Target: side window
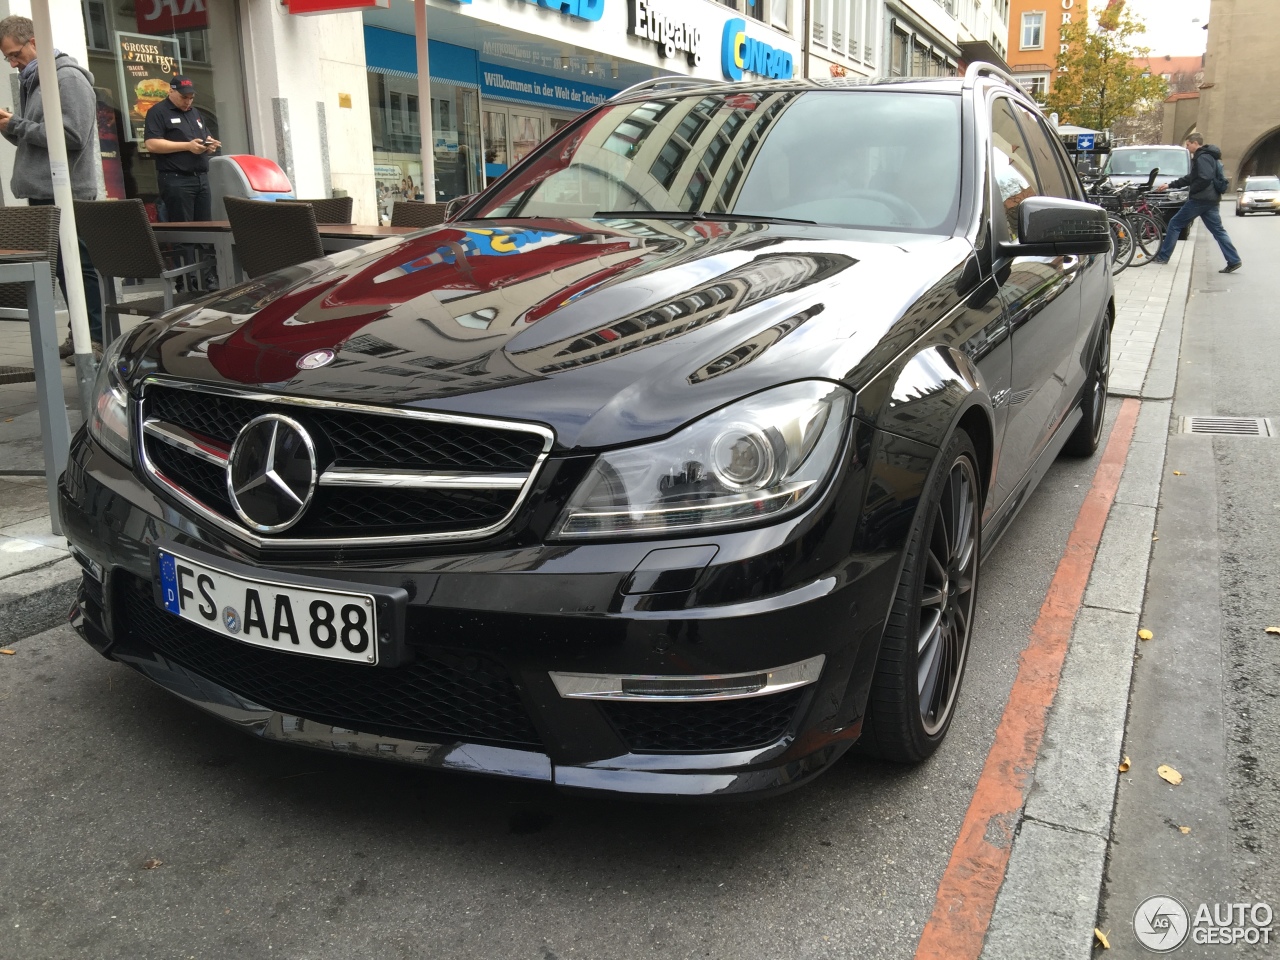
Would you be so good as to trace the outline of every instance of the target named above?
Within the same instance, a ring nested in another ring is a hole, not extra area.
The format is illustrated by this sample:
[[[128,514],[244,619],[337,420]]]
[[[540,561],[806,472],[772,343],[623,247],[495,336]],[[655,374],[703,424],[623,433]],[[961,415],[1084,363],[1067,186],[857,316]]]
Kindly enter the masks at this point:
[[[1076,199],[1067,182],[1053,145],[1039,120],[1034,113],[1021,104],[1014,104],[1014,109],[1021,121],[1021,125],[1030,147],[1035,167],[1039,177],[1040,191],[1043,195],[1066,199]]]
[[[1007,99],[999,98],[993,103],[992,122],[992,163],[999,199],[1003,206],[1006,230],[1000,231],[1000,219],[997,215],[997,231],[1004,232],[1004,238],[1016,242],[1018,238],[1018,207],[1022,200],[1037,193],[1036,178],[1030,152]]]

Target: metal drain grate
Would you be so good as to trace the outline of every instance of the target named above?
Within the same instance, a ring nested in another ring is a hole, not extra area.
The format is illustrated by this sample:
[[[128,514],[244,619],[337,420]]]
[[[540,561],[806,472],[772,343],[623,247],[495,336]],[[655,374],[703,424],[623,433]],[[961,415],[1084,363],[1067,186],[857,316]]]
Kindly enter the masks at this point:
[[[1266,418],[1206,416],[1181,417],[1179,432],[1192,434],[1267,437],[1277,436],[1270,420]]]

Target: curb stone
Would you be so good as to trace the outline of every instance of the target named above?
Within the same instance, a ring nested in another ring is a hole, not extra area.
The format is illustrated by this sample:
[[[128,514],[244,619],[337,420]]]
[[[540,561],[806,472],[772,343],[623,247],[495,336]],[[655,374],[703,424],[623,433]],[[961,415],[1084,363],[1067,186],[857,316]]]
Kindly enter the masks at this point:
[[[74,559],[66,558],[50,565],[18,574],[0,580],[0,640],[7,643],[29,637],[65,623],[68,611],[75,598],[81,575],[79,564]]]

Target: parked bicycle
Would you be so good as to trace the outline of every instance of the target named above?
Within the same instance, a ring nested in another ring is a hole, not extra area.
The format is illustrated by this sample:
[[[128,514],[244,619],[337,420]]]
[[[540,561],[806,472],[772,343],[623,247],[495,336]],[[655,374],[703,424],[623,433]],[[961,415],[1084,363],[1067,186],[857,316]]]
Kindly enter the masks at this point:
[[[1146,200],[1150,185],[1154,180],[1155,170],[1146,188],[1131,185],[1119,188],[1112,188],[1104,178],[1094,183],[1088,193],[1089,200],[1107,209],[1113,237],[1112,274],[1117,274],[1129,266],[1141,266],[1155,258],[1163,238],[1164,226],[1156,211]]]

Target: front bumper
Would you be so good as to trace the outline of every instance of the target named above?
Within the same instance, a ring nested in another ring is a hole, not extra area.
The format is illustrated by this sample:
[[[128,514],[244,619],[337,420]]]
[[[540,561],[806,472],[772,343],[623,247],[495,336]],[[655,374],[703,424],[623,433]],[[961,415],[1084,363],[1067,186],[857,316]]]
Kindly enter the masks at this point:
[[[261,559],[203,529],[80,433],[75,441],[61,496],[62,521],[86,574],[72,622],[95,648],[193,704],[263,739],[421,766],[545,782],[567,790],[687,797],[769,793],[798,785],[830,765],[856,740],[882,631],[900,569],[902,536],[878,528],[876,550],[853,553],[867,470],[849,470],[818,514],[781,526],[687,540],[572,546],[538,544],[486,550],[474,545],[395,559]],[[342,664],[249,647],[164,614],[152,597],[154,550],[159,542],[176,544],[212,562],[256,565],[264,577],[312,576],[403,590],[408,597],[402,651],[387,668]],[[720,675],[765,670],[821,657],[823,669],[814,682],[778,693],[725,700],[618,702],[561,695],[552,672],[665,677]],[[706,566],[646,579],[635,574],[653,550],[684,547]],[[920,450],[922,480],[930,451]]]
[[[1263,212],[1274,213],[1280,210],[1280,199],[1260,199],[1256,200],[1241,200],[1237,202],[1237,210],[1244,213],[1259,212]]]

